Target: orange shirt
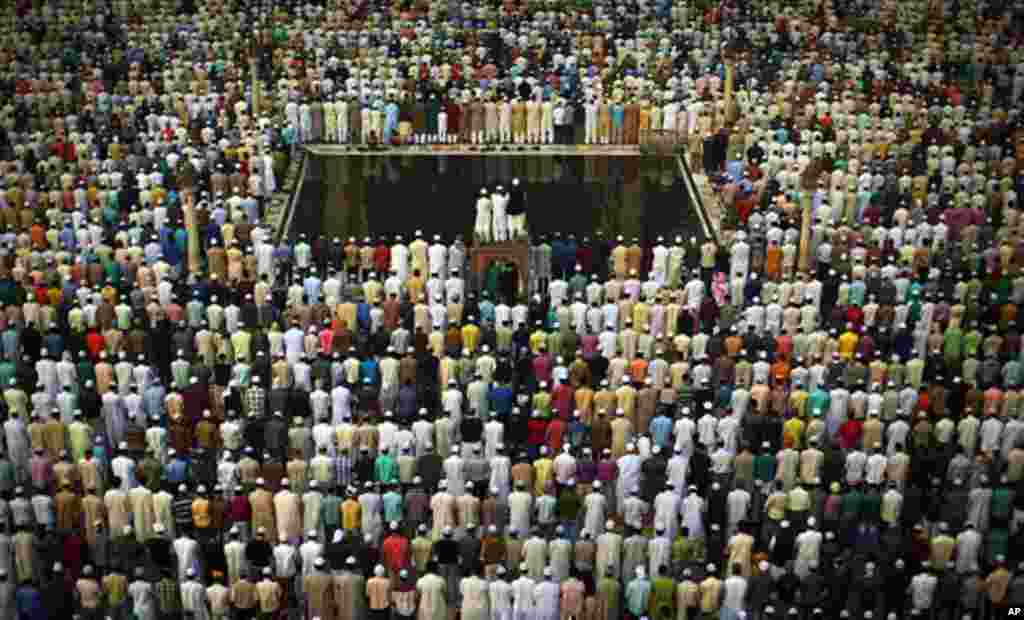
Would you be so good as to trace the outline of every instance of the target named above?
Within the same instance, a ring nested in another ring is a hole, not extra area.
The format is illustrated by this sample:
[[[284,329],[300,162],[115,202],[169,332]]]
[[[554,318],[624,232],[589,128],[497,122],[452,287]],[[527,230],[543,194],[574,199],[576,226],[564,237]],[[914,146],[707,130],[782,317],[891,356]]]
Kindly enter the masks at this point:
[[[781,249],[776,245],[772,245],[768,247],[766,253],[765,268],[767,273],[772,276],[778,275],[781,270],[781,260],[782,254]]]
[[[46,246],[46,228],[39,224],[36,224],[30,227],[30,235],[33,247],[38,248],[42,248]]]
[[[642,358],[635,358],[630,365],[630,376],[633,381],[642,383],[647,376],[648,362]]]
[[[342,503],[341,507],[342,527],[346,530],[355,530],[361,528],[361,506],[357,500],[350,498]]]
[[[211,524],[210,507],[210,501],[204,498],[198,498],[192,502],[192,508],[191,506],[193,523],[196,528],[209,528]]]

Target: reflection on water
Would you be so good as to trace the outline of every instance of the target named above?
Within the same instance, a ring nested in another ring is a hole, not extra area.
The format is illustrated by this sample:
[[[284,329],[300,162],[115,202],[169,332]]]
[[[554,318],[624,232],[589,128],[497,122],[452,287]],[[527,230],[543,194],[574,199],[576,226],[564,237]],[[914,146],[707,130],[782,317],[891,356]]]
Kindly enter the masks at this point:
[[[586,235],[601,230],[630,237],[667,235],[693,228],[697,218],[690,209],[676,160],[672,157],[498,156],[425,156],[411,155],[379,156],[351,155],[315,157],[308,167],[306,184],[317,183],[316,191],[304,192],[304,209],[315,210],[314,201],[324,205],[318,217],[298,218],[293,226],[301,232],[341,237],[403,233],[407,235],[418,229],[450,239],[457,234],[471,235],[475,212],[475,202],[481,187],[509,186],[514,177],[525,185],[528,198],[528,218],[531,234],[558,232]]]

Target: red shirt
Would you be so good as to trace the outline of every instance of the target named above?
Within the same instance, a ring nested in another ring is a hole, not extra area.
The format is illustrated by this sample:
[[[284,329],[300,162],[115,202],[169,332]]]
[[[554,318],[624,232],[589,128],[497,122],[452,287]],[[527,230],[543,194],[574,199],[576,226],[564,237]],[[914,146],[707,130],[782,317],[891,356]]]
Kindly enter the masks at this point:
[[[567,384],[558,384],[552,392],[552,407],[558,417],[567,422],[571,413],[574,392],[573,388]]]
[[[558,454],[561,452],[566,425],[561,419],[555,418],[547,425],[546,441],[550,451],[554,454]]]
[[[390,250],[388,246],[382,244],[377,246],[374,252],[374,264],[376,269],[379,274],[388,274],[390,267]]]
[[[531,445],[541,445],[545,443],[548,424],[546,420],[539,418],[531,418],[527,423],[527,431],[528,443]]]
[[[409,563],[409,557],[410,543],[405,537],[399,534],[392,534],[383,541],[382,548],[382,554],[384,565],[391,571],[395,573],[407,567]]]
[[[859,444],[861,439],[863,423],[860,420],[850,419],[842,425],[839,432],[841,447],[844,449],[849,449]]]
[[[230,502],[226,516],[228,521],[232,523],[241,522],[247,522],[251,520],[252,514],[251,506],[247,496],[243,495],[236,495]]]
[[[96,331],[92,331],[86,335],[86,346],[90,354],[94,359],[98,358],[99,354],[105,347],[105,339],[103,335]]]
[[[862,324],[864,316],[863,310],[857,306],[852,305],[847,307],[846,314],[847,321],[858,326]]]

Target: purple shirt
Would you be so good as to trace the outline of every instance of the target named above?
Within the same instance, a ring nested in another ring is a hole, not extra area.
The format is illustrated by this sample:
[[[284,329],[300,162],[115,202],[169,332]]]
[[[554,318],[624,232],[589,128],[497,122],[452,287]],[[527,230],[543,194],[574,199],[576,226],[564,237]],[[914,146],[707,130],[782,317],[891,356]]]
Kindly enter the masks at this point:
[[[577,461],[576,476],[578,482],[588,484],[593,482],[597,478],[598,472],[598,465],[592,461],[588,460]]]
[[[614,481],[618,475],[618,467],[616,462],[612,461],[603,461],[597,464],[597,479],[601,480],[604,483]]]

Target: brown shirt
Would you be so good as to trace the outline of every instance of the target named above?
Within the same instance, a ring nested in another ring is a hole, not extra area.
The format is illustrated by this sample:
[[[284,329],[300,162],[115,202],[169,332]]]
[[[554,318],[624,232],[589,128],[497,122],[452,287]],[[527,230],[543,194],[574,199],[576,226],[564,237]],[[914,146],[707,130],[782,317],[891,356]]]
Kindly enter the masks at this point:
[[[371,610],[384,610],[388,608],[390,603],[390,580],[386,577],[373,577],[367,581],[366,590],[368,605]]]
[[[81,525],[82,511],[82,503],[79,497],[75,494],[69,491],[61,491],[56,495],[55,502],[58,529],[67,530],[71,530],[77,528]]]
[[[238,609],[243,609],[247,610],[255,608],[257,601],[256,584],[243,579],[236,582],[231,588],[231,603]]]
[[[99,584],[95,579],[87,578],[81,578],[76,583],[76,590],[82,607],[88,609],[97,609],[100,604],[102,592]]]
[[[303,584],[304,591],[308,598],[309,610],[311,616],[318,616],[323,618],[332,605],[332,581],[330,575],[323,573],[316,573],[305,576]]]
[[[505,559],[507,550],[504,538],[497,536],[492,536],[488,535],[483,538],[481,544],[481,552],[480,559],[486,565],[502,563]]]
[[[264,579],[256,585],[256,591],[260,606],[260,610],[264,613],[271,613],[276,612],[280,609],[282,600],[282,587],[275,581],[268,579]]]

